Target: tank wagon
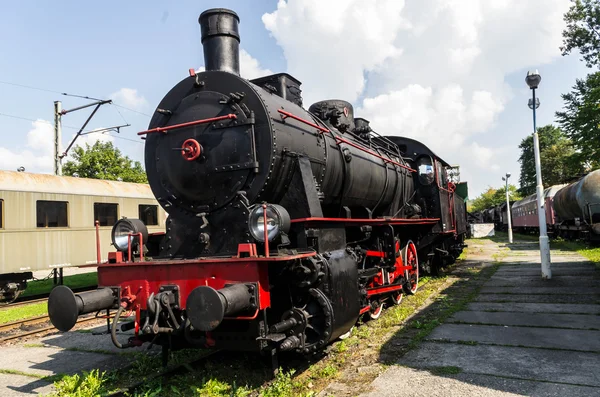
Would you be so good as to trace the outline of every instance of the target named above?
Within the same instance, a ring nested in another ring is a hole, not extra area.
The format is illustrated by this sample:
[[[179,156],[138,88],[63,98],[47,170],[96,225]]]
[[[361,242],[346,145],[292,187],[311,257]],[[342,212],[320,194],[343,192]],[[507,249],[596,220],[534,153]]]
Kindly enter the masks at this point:
[[[67,287],[55,287],[49,300],[50,321],[62,332],[71,329],[80,314],[101,310],[117,310],[110,334],[115,345],[122,348],[153,342],[162,345],[164,349],[197,346],[262,352],[273,357],[286,350],[309,355],[349,332],[361,315],[379,318],[385,305],[400,305],[404,294],[416,294],[422,269],[432,271],[453,262],[460,254],[467,230],[464,197],[459,196],[446,171],[449,165],[420,142],[409,138],[380,136],[371,129],[368,121],[354,116],[352,105],[344,100],[323,100],[304,109],[299,81],[285,72],[248,81],[239,75],[239,19],[235,11],[213,8],[202,13],[199,18],[206,70],[200,73],[193,71],[170,91],[159,104],[147,130],[138,133],[145,138],[145,162],[150,188],[168,215],[165,234],[148,233],[143,224],[131,219],[117,221],[112,230],[116,252],[109,252],[108,261],[98,266],[99,290],[74,295]],[[131,310],[136,319],[122,327],[136,331],[129,340],[119,340],[116,332],[120,317]]]
[[[547,227],[549,235],[569,239],[583,239],[595,242],[600,242],[600,170],[596,170],[567,185],[556,185],[545,189],[545,207]],[[539,223],[536,200],[536,193],[517,202],[512,206],[513,224],[516,231],[531,232],[537,232],[539,228]]]

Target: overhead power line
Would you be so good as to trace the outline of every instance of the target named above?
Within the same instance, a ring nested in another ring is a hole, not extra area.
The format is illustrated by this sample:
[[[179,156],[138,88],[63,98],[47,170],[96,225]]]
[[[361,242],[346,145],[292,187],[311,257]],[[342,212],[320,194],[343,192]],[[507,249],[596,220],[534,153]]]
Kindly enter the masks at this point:
[[[37,87],[21,84],[4,81],[0,81],[0,84],[4,84],[22,88],[30,89],[45,92],[53,93],[61,95],[70,97],[74,97],[91,100],[95,100],[97,101],[102,99],[87,96],[83,96],[75,94],[71,94],[43,88]],[[151,118],[152,116],[148,114],[117,104],[113,102],[113,105],[120,108]]]
[[[21,120],[33,122],[38,122],[46,124],[53,126],[53,123],[49,122],[45,120],[37,119],[39,120],[18,116],[12,115],[4,113],[0,113],[0,116],[2,116]],[[141,141],[111,134],[106,134],[118,139],[119,139],[137,143],[141,144],[145,143]],[[81,135],[82,134],[96,134],[100,133],[103,134],[107,132],[106,130],[102,131],[92,130],[82,131]],[[79,127],[69,126],[63,125],[63,128],[67,128],[77,130],[79,130]]]

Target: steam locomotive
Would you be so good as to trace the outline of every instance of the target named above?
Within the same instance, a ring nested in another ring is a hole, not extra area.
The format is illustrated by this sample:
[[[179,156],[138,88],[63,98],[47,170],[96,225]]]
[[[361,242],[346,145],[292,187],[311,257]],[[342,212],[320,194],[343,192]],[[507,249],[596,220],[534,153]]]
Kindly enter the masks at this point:
[[[121,219],[112,228],[112,241],[117,252],[109,252],[108,261],[98,266],[98,290],[76,294],[63,285],[52,290],[48,305],[51,322],[61,331],[71,330],[80,314],[117,309],[111,328],[112,341],[120,349],[153,341],[167,350],[192,346],[263,352],[274,356],[285,350],[309,355],[348,333],[362,314],[377,319],[385,305],[400,305],[404,294],[417,293],[420,271],[433,272],[455,261],[463,249],[467,230],[465,201],[468,185],[448,179],[450,165],[417,140],[395,136],[385,137],[373,132],[367,120],[354,117],[352,104],[341,100],[323,100],[303,109],[300,82],[285,72],[248,81],[239,75],[239,17],[228,9],[210,9],[199,15],[206,70],[198,74],[191,68],[190,75],[170,90],[158,106],[147,131],[138,133],[145,138],[145,167],[153,194],[169,215],[164,233],[148,233],[144,224],[138,219]],[[121,330],[135,329],[135,335],[124,342],[116,330],[125,312],[135,313],[135,320],[122,325]]]

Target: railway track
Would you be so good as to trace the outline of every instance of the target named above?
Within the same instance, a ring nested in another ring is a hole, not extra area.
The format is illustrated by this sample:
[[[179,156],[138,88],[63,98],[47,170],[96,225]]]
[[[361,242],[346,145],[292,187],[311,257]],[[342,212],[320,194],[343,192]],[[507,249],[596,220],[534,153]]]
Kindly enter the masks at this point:
[[[1,334],[14,329],[18,329],[24,326],[30,326],[50,321],[48,315],[43,315],[32,318],[16,321],[0,325],[0,334]],[[12,335],[8,335],[0,338],[0,344],[9,341],[32,335],[40,334],[51,331],[56,331],[56,328],[52,325],[22,332],[18,332]],[[83,317],[78,319],[76,325],[89,323],[91,322],[105,319],[99,317],[92,316],[88,317]]]

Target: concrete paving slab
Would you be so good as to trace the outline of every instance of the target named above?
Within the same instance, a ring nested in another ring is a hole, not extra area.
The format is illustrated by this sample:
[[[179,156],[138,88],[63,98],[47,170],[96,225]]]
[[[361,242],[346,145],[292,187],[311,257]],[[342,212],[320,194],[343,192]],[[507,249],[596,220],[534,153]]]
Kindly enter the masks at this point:
[[[52,383],[33,377],[15,374],[10,374],[0,373],[0,396],[7,397],[21,397],[29,395],[31,396],[44,395],[51,393],[54,389]]]
[[[506,286],[519,287],[523,286],[538,287],[546,287],[550,286],[554,287],[571,288],[575,290],[581,287],[600,287],[600,280],[592,278],[576,276],[570,277],[554,277],[550,280],[544,280],[539,277],[499,277],[493,277],[483,285],[486,287],[497,287]]]
[[[446,321],[454,324],[458,322],[463,323],[514,326],[547,327],[600,330],[600,316],[596,316],[584,314],[561,314],[539,313],[490,312],[478,311],[463,311],[455,314]]]
[[[390,368],[372,383],[372,390],[359,396],[364,397],[457,397],[468,396],[495,397],[513,396],[552,397],[557,396],[597,397],[600,392],[598,388],[592,387],[560,384],[517,379],[510,379],[494,376],[466,373],[442,376],[434,375],[429,370],[420,370],[397,365]]]
[[[122,356],[65,350],[47,347],[26,347],[12,346],[2,348],[2,356],[11,358],[8,360],[0,360],[0,369],[9,370],[15,370],[42,376],[48,376],[58,374],[70,374],[85,370],[89,370],[98,368],[102,371],[119,367],[127,362],[127,358]]]
[[[506,326],[463,324],[443,324],[435,329],[427,338],[428,340],[469,341],[478,343],[542,348],[561,349],[590,352],[600,352],[600,331],[590,330],[548,328]]]
[[[544,303],[514,303],[472,302],[467,305],[466,310],[475,311],[489,311],[512,312],[537,313],[553,313],[576,314],[581,314],[596,315],[600,314],[600,305],[584,304],[566,304]]]
[[[75,331],[75,332],[58,333],[53,335],[49,335],[40,339],[39,343],[59,348],[68,349],[76,348],[91,351],[99,351],[105,353],[121,353],[142,352],[147,351],[148,343],[142,346],[125,349],[119,349],[115,347],[111,340],[110,335],[106,334],[102,335],[94,335],[91,333],[83,333]],[[131,333],[125,333],[117,332],[117,338],[122,343],[126,343],[133,334],[133,330]],[[101,331],[107,330],[105,326],[95,329]],[[153,346],[153,350],[160,350],[160,346]]]
[[[600,303],[600,297],[596,295],[561,295],[557,294],[545,295],[537,294],[539,295],[521,295],[499,294],[481,294],[475,298],[475,301],[480,302],[505,302],[510,303],[510,302],[533,303],[564,303],[587,304],[596,304]]]
[[[583,268],[575,269],[577,268],[569,269],[552,269],[552,276],[561,276],[565,275],[576,276],[580,276],[584,275],[586,276],[593,275],[597,270],[588,268]],[[503,271],[501,267],[495,274],[499,276],[514,275],[528,276],[533,275],[541,275],[541,269],[524,269],[517,271],[504,270]]]
[[[505,286],[501,287],[487,286],[482,287],[480,291],[481,294],[551,294],[574,295],[600,295],[600,287],[554,287],[548,286],[546,287],[521,285],[523,286]]]
[[[540,271],[540,265],[534,266],[501,266],[495,274],[512,273],[517,272],[519,273],[534,272]],[[596,272],[595,267],[590,265],[574,265],[572,266],[552,266],[551,269],[553,273],[556,271],[564,272],[568,271],[577,272]]]
[[[417,368],[423,368],[435,366],[456,366],[462,368],[462,372],[560,383],[567,383],[575,385],[600,387],[600,373],[597,369],[600,365],[600,355],[596,353],[539,349],[483,345],[469,345],[425,342],[420,345],[419,349],[411,351],[399,361],[399,364]]]

